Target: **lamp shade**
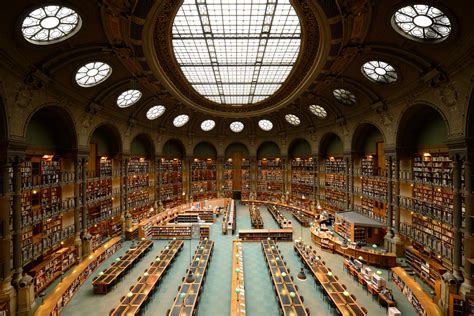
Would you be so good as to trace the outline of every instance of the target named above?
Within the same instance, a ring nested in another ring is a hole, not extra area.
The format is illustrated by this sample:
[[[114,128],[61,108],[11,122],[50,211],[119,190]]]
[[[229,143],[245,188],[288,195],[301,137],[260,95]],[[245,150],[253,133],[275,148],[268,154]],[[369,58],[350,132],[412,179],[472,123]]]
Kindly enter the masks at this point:
[[[235,291],[238,295],[241,291],[241,289],[239,288],[235,288]]]
[[[134,295],[133,294],[132,292],[128,292],[127,295],[128,298],[130,298]]]
[[[289,294],[291,298],[294,298],[296,296],[295,292],[290,292]]]
[[[105,272],[101,271],[98,273],[100,277],[101,276],[105,274],[103,273]]]
[[[348,291],[344,291],[343,294],[343,295],[347,297],[348,296],[350,295]]]
[[[280,274],[284,277],[286,277],[288,275],[284,272],[283,272]]]
[[[236,273],[240,273],[240,268],[236,268],[235,271]]]

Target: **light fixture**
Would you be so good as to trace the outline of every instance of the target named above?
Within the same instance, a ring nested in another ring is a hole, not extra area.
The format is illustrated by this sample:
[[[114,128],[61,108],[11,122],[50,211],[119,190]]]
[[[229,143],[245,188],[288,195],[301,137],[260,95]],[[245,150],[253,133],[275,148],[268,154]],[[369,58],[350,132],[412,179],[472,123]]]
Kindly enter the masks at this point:
[[[134,295],[133,294],[132,292],[128,292],[127,295],[128,298],[130,298]]]
[[[307,277],[304,271],[304,269],[305,268],[301,267],[300,272],[297,274],[297,278],[301,281],[306,281],[307,279]]]

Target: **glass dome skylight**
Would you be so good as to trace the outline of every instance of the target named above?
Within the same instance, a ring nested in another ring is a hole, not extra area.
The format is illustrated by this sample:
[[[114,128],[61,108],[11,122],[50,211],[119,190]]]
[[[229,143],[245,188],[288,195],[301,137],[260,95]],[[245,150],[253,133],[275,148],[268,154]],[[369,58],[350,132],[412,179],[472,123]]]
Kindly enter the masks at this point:
[[[31,43],[38,45],[45,45],[60,42],[72,36],[80,30],[81,26],[81,18],[73,9],[61,6],[50,5],[41,7],[30,12],[23,21],[21,29],[24,38]]]
[[[417,40],[442,40],[449,36],[451,29],[451,23],[448,17],[439,9],[430,5],[422,4],[416,4],[403,7],[396,11],[392,18],[392,24],[396,30],[397,30],[403,35],[409,38]]]
[[[301,38],[301,29],[298,17],[289,0],[254,0],[250,1],[232,0],[212,0],[204,1],[185,0],[177,13],[173,26],[173,36],[172,43],[175,56],[185,76],[196,91],[207,99],[220,104],[231,105],[254,104],[267,98],[277,91],[291,72],[300,50]]]
[[[173,125],[176,127],[181,127],[185,125],[189,120],[189,116],[185,114],[181,114],[176,117],[175,118],[173,121]]]
[[[153,120],[157,118],[162,115],[165,111],[165,107],[162,105],[157,105],[152,107],[147,111],[146,116],[149,120]]]

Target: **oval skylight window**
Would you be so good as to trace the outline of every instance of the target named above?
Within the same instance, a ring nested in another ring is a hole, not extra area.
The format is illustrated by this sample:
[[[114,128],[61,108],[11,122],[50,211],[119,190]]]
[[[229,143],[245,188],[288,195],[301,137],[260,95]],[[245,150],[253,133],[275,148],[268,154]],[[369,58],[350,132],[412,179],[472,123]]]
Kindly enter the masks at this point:
[[[327,112],[324,107],[323,107],[319,105],[313,104],[309,106],[309,110],[317,117],[322,119],[327,117]]]
[[[52,44],[63,41],[77,33],[81,27],[82,22],[80,16],[73,10],[69,8],[61,6],[49,5],[31,11],[23,21],[21,29],[23,35],[26,40],[33,44],[40,45],[45,45]]]
[[[214,120],[206,120],[201,123],[201,129],[204,131],[208,131],[212,130],[215,126],[215,124],[216,124]]]
[[[270,121],[266,119],[263,119],[259,121],[258,124],[261,129],[265,131],[270,131],[273,127],[273,123]]]
[[[235,121],[230,124],[230,128],[233,132],[237,133],[241,132],[244,128],[244,124],[243,123],[239,121]]]
[[[301,26],[297,15],[289,0],[270,1],[262,0],[243,1],[239,0],[223,0],[207,1],[184,0],[174,20],[172,41],[175,57],[185,76],[196,92],[211,101],[225,105],[238,105],[253,104],[264,100],[275,93],[288,77],[299,54],[301,41]]]
[[[119,95],[116,102],[119,107],[121,108],[125,108],[130,106],[134,104],[141,98],[142,94],[139,90],[134,89],[130,89],[125,91]]]
[[[112,68],[108,64],[101,62],[90,62],[80,67],[76,74],[75,79],[78,85],[82,87],[91,87],[99,84],[104,81],[110,76],[112,72]]]
[[[363,73],[369,80],[380,83],[392,83],[397,81],[398,77],[397,73],[394,67],[387,63],[382,61],[370,61],[363,64],[361,68]]]
[[[293,114],[288,114],[284,116],[286,117],[285,118],[287,122],[295,126],[299,125],[300,123],[300,118]]]
[[[177,116],[173,121],[173,125],[176,127],[181,127],[185,125],[189,120],[189,116],[185,114],[184,114]]]
[[[152,107],[147,111],[146,116],[149,120],[153,120],[157,118],[162,115],[165,111],[165,107],[162,105],[157,105]]]
[[[396,11],[392,18],[392,25],[399,33],[411,39],[418,40],[442,40],[448,37],[451,31],[451,23],[448,17],[439,9],[430,5],[422,4],[404,6]]]
[[[355,96],[351,91],[344,89],[340,88],[342,89],[337,89],[333,90],[333,94],[336,99],[340,102],[346,105],[352,105],[356,102],[356,98]]]

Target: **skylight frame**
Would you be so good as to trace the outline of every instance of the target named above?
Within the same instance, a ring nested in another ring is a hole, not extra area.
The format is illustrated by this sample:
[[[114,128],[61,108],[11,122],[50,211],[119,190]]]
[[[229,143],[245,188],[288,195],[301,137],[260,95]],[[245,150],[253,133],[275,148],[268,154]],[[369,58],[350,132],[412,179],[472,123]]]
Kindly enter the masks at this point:
[[[215,121],[211,119],[207,119],[202,122],[200,126],[202,130],[206,132],[210,131],[214,129],[216,125],[216,123]]]
[[[290,113],[285,115],[285,120],[290,124],[294,126],[296,126],[300,125],[301,121],[299,117],[294,114],[293,114]]]
[[[182,127],[188,123],[190,118],[187,114],[183,114],[176,116],[173,120],[173,125],[178,128]]]
[[[154,120],[161,116],[166,111],[166,107],[162,105],[157,105],[150,107],[146,114],[147,119],[150,120]]]
[[[315,104],[311,104],[308,108],[309,108],[310,112],[320,119],[324,119],[326,118],[328,114],[326,109],[323,106]]]
[[[266,119],[262,119],[260,120],[259,120],[258,124],[261,130],[262,129],[264,131],[269,131],[273,129],[273,124],[270,120]]]
[[[140,90],[134,89],[129,89],[124,91],[117,97],[116,102],[117,106],[121,108],[126,108],[131,106],[138,102],[142,96],[142,92]]]
[[[243,123],[239,121],[233,121],[229,126],[230,130],[235,133],[239,133],[242,132],[245,127]]]
[[[263,101],[275,93],[287,79],[292,70],[300,51],[301,41],[301,27],[297,13],[288,0],[253,0],[247,4],[237,0],[185,0],[176,16],[173,26],[173,48],[176,59],[184,75],[195,91],[210,101],[227,106],[237,106],[253,104]]]
[[[378,60],[370,60],[365,63],[361,66],[361,70],[364,76],[371,81],[378,83],[389,84],[398,81],[398,74],[395,68],[390,64],[386,62]]]
[[[333,90],[333,96],[341,103],[345,105],[354,105],[357,101],[357,99],[355,95],[349,90],[342,88],[338,88]]]
[[[392,25],[395,30],[402,35],[412,40],[428,42],[437,42],[445,40],[451,33],[452,29],[452,25],[451,21],[447,15],[437,7],[427,4],[411,4],[400,8],[392,15]],[[416,18],[420,19],[420,17],[426,21],[430,20],[429,24],[423,25],[415,21]]]
[[[21,31],[25,40],[34,45],[49,45],[61,42],[75,35],[82,28],[82,18],[76,11],[66,6],[58,5],[44,5],[28,12],[28,13],[22,22]],[[46,19],[53,23],[59,23],[54,26],[47,27],[43,24],[47,24]]]
[[[78,85],[85,88],[92,87],[100,84],[106,80],[111,76],[112,72],[112,67],[108,64],[104,62],[98,61],[94,61],[83,65],[78,69],[75,76],[75,80]],[[92,76],[91,71],[96,71]]]

